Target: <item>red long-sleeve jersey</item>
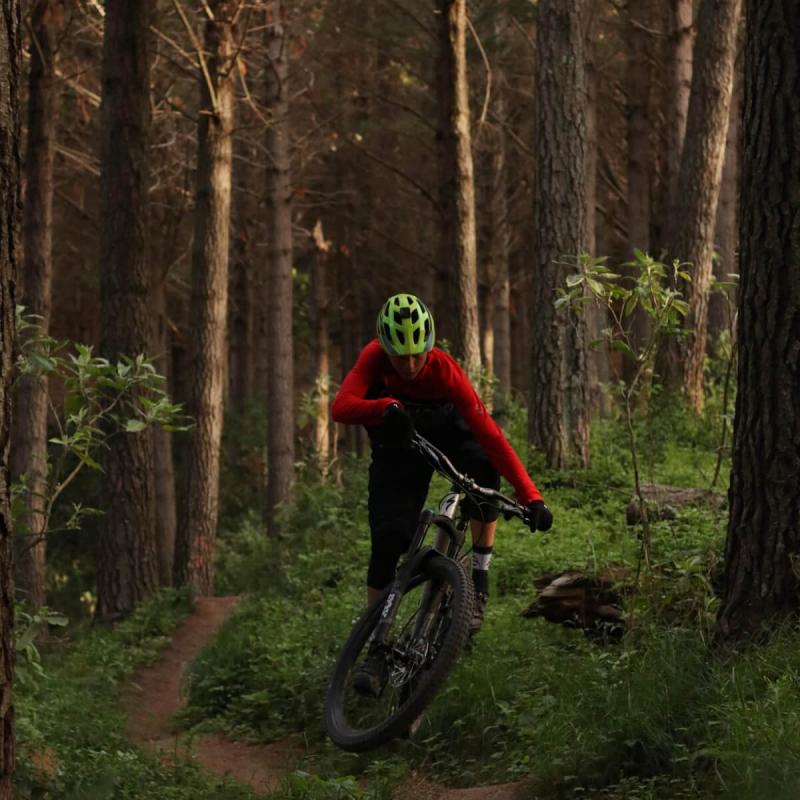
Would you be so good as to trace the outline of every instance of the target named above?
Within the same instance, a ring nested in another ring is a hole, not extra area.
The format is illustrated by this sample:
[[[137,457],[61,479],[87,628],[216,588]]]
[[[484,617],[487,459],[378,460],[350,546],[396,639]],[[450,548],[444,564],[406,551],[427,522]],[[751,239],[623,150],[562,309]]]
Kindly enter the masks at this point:
[[[435,347],[429,354],[424,366],[413,380],[405,380],[395,371],[376,338],[365,346],[353,367],[343,381],[332,406],[333,417],[337,422],[370,426],[381,425],[385,408],[394,403],[403,402],[392,398],[365,399],[370,387],[382,383],[390,393],[413,400],[452,404],[465,421],[495,468],[514,488],[518,502],[526,504],[543,498],[516,453],[490,415],[464,372],[451,356]]]

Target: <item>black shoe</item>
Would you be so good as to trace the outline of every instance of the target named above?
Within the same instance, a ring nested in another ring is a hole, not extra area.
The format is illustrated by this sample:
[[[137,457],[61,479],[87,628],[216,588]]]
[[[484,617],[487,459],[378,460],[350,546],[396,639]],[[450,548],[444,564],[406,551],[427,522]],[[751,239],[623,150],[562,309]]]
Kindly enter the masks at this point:
[[[367,656],[356,672],[353,681],[353,688],[360,694],[367,696],[378,697],[381,693],[388,677],[388,669],[385,657],[379,648],[371,646]]]
[[[486,609],[488,602],[488,594],[481,592],[476,592],[474,598],[473,613],[469,629],[470,637],[478,633],[482,626],[484,621]]]

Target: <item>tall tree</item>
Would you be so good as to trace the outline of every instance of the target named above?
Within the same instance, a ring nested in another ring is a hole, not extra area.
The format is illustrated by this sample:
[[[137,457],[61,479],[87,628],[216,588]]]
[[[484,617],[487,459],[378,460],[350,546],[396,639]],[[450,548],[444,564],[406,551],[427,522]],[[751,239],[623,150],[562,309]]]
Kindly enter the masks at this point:
[[[148,43],[151,4],[149,0],[133,3],[122,0],[108,0],[105,5],[102,78],[101,208],[100,275],[101,301],[101,353],[111,361],[151,352],[151,277],[146,258],[148,167],[148,138],[150,123],[150,69]],[[104,478],[101,499],[103,514],[98,550],[98,581],[97,618],[105,621],[129,614],[138,602],[153,592],[158,584],[155,532],[152,438],[149,432],[115,432],[103,457]]]
[[[207,596],[213,592],[213,558],[219,507],[220,448],[224,406],[229,240],[232,168],[232,136],[234,116],[234,66],[237,49],[232,22],[240,4],[234,0],[211,0],[207,12],[204,53],[198,53],[201,62],[195,222],[192,263],[191,332],[191,412],[195,422],[185,463],[183,503],[176,535],[175,580],[177,585],[190,584],[196,593]]]
[[[732,273],[738,273],[737,260],[738,240],[737,216],[740,149],[741,80],[741,69],[734,68],[733,89],[726,142],[715,228],[715,239],[719,257],[714,260],[714,276],[719,281],[730,282]],[[730,310],[728,299],[719,292],[714,292],[709,300],[708,335],[709,341],[716,341],[722,332],[728,331],[731,321],[729,317]],[[735,300],[735,289],[725,289],[731,300]]]
[[[725,562],[724,593],[718,623],[722,637],[733,638],[756,634],[763,625],[798,612],[800,597],[797,563],[800,556],[800,410],[800,227],[797,222],[800,163],[800,50],[800,6],[778,0],[748,0],[746,8],[743,149],[740,201],[740,306],[738,328],[740,360],[734,432],[729,518]]]
[[[593,50],[594,33],[597,27],[596,5],[589,16],[585,33],[586,61],[586,118],[585,207],[586,218],[584,251],[593,257],[597,255],[597,182],[599,146],[598,127],[598,71]],[[589,401],[591,412],[605,417],[611,414],[609,393],[603,389],[610,382],[608,348],[591,348],[587,354],[587,378],[589,389]],[[587,305],[586,333],[590,341],[602,339],[601,331],[607,327],[606,310],[598,301]]]
[[[27,314],[36,315],[40,332],[49,333],[52,283],[53,178],[58,102],[56,77],[57,61],[57,37],[62,26],[63,4],[60,0],[36,0],[30,15],[30,67],[28,83],[28,131],[25,164],[26,188],[24,201],[22,302]],[[45,605],[45,507],[47,427],[47,378],[43,375],[25,375],[20,378],[14,400],[14,427],[12,432],[11,463],[12,476],[15,481],[25,478],[24,510],[17,533],[16,562],[17,585],[25,592],[24,598],[34,609]]]
[[[265,307],[267,318],[268,365],[267,374],[267,418],[268,433],[267,456],[267,525],[270,532],[277,532],[276,508],[288,499],[294,475],[294,389],[292,311],[292,217],[289,124],[289,70],[287,12],[283,0],[268,0],[266,7],[265,47],[269,60],[266,71],[265,104],[270,114],[266,143],[268,154],[266,197],[267,229],[267,273]]]
[[[682,388],[693,407],[700,411],[704,398],[704,364],[706,348],[709,288],[711,280],[714,230],[727,131],[741,0],[701,0],[698,16],[698,32],[686,132],[674,209],[670,219],[669,256],[691,264],[692,283],[687,287],[689,306],[686,322],[688,335],[684,343],[674,339],[666,340],[666,358],[660,359],[660,373],[665,383],[675,389]]]
[[[330,381],[330,350],[329,317],[330,296],[329,287],[329,254],[332,242],[325,238],[321,220],[317,220],[312,232],[310,249],[309,314],[312,331],[311,385],[314,395],[313,441],[312,445],[314,457],[322,475],[326,475],[329,467],[331,454]]]
[[[668,128],[668,149],[666,185],[668,189],[668,203],[666,211],[673,206],[677,190],[678,171],[685,138],[693,72],[693,0],[670,0],[672,29],[670,39],[668,94],[668,103],[664,113]]]
[[[668,32],[663,48],[657,48],[656,52],[662,51],[659,73],[664,75],[660,93],[664,120],[663,130],[659,130],[657,162],[661,173],[650,177],[657,180],[657,189],[651,223],[651,251],[660,255],[666,245],[669,218],[674,205],[677,189],[678,173],[685,136],[688,109],[691,90],[694,29],[693,12],[694,0],[669,0],[665,8],[661,5],[650,6],[653,12],[658,11]]]
[[[478,310],[474,173],[471,140],[466,45],[467,15],[466,0],[436,0],[439,43],[436,80],[439,115],[437,135],[441,175],[442,245],[440,263],[450,274],[448,293],[442,300],[455,307],[453,338],[454,352],[461,358],[468,374],[475,374],[480,368],[480,346]]]
[[[585,0],[541,0],[537,26],[534,110],[536,153],[536,175],[534,185],[533,301],[531,305],[531,355],[529,379],[529,440],[545,454],[549,466],[562,468],[571,463],[587,464],[589,456],[588,392],[586,382],[585,319],[563,309],[555,310],[556,289],[564,286],[567,275],[575,269],[573,260],[585,247],[585,168],[586,144],[584,38]],[[573,266],[564,265],[571,259]]]
[[[12,400],[11,395],[15,321],[15,298],[18,258],[18,232],[20,209],[20,118],[21,13],[18,0],[4,0],[0,17],[0,178],[0,263],[0,800],[12,800],[15,763],[15,734],[12,689],[14,669],[14,588],[13,584],[10,497],[10,478],[8,465]]]

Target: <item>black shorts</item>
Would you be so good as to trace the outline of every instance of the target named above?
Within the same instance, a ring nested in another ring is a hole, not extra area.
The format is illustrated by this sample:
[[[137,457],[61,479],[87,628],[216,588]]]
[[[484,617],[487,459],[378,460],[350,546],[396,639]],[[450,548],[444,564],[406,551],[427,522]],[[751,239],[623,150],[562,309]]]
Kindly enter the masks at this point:
[[[408,548],[426,500],[432,473],[431,467],[413,450],[387,447],[380,442],[380,435],[372,436],[372,459],[369,472],[369,495],[368,506],[372,549],[367,578],[368,586],[379,589],[389,584],[393,577],[398,559]],[[462,420],[451,417],[434,427],[419,426],[422,434],[443,451],[458,469],[471,477],[481,486],[499,489],[500,477],[483,450]],[[496,521],[498,514],[495,508],[484,505],[479,507],[467,497],[463,504],[471,518],[487,522]]]

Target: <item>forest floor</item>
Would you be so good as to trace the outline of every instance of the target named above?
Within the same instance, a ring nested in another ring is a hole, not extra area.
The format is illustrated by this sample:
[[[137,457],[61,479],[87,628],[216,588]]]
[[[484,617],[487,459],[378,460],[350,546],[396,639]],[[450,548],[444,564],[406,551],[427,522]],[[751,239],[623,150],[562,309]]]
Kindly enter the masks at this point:
[[[178,627],[157,661],[134,674],[127,682],[122,693],[122,703],[128,717],[128,734],[135,743],[163,754],[164,759],[189,758],[214,775],[227,776],[251,788],[258,794],[265,795],[275,790],[285,776],[299,764],[304,752],[295,742],[281,741],[265,745],[238,742],[216,734],[188,734],[176,732],[173,719],[183,706],[182,687],[186,671],[191,662],[209,643],[217,630],[237,606],[238,597],[196,598],[194,612]],[[523,794],[523,783],[508,783],[452,790],[413,772],[394,794],[395,800],[518,800]]]
[[[123,690],[123,705],[128,715],[129,736],[138,744],[163,753],[165,758],[186,757],[196,760],[206,770],[220,776],[227,775],[263,795],[275,790],[282,779],[299,760],[302,754],[295,745],[280,742],[264,745],[253,745],[235,741],[213,734],[191,735],[175,733],[173,718],[183,705],[182,689],[185,672],[192,660],[210,641],[215,633],[236,606],[238,597],[196,598],[194,611],[175,631],[170,642],[164,649],[158,661],[134,674]]]

